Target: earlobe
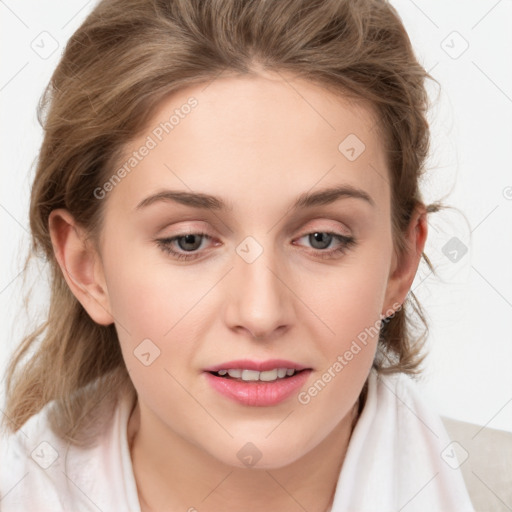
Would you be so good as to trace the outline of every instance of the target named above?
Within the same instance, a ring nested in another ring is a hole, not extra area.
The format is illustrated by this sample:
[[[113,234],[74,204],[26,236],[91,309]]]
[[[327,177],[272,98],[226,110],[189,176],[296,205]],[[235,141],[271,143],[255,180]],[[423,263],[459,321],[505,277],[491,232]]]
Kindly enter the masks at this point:
[[[56,209],[51,212],[49,218],[49,229],[55,256],[67,283],[72,292],[95,323],[103,325],[113,324],[113,317],[110,311],[108,292],[104,278],[103,270],[100,258],[92,244],[86,240],[85,232],[75,221],[67,209]]]
[[[386,292],[386,297],[384,305],[388,309],[394,309],[393,304],[403,304],[414,280],[419,265],[426,241],[428,232],[427,219],[427,213],[424,205],[418,205],[414,211],[405,237],[406,249],[403,254],[399,255],[394,251],[393,262]]]

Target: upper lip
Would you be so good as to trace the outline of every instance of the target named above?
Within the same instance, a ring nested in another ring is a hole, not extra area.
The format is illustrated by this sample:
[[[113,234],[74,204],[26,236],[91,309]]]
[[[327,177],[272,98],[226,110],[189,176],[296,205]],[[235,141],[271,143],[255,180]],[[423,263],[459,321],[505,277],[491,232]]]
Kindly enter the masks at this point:
[[[287,360],[281,359],[274,359],[263,361],[257,361],[244,359],[242,360],[235,360],[211,366],[204,369],[204,371],[211,372],[218,372],[219,370],[240,369],[245,369],[257,371],[263,371],[272,370],[276,368],[281,368],[294,369],[299,371],[305,369],[310,369],[307,366]]]

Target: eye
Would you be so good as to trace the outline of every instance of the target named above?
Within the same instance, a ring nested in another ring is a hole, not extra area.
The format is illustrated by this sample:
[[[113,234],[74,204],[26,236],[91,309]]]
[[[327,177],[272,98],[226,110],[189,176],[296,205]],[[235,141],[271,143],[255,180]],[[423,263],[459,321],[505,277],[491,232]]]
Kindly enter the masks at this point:
[[[204,249],[202,242],[206,240],[212,240],[212,237],[207,234],[202,232],[196,233],[185,233],[183,234],[156,240],[157,245],[166,253],[170,255],[177,260],[186,261],[195,259],[201,256],[199,249]],[[326,232],[316,231],[301,236],[298,240],[305,238],[309,241],[315,250],[315,255],[323,259],[329,259],[345,253],[352,247],[356,245],[356,241],[354,237],[331,232]],[[337,241],[338,245],[333,248],[326,250],[333,242]]]
[[[354,237],[331,232],[326,232],[316,231],[304,235],[297,240],[307,238],[308,242],[312,245],[319,257],[323,259],[333,258],[346,252],[357,243]],[[324,250],[329,247],[333,241],[338,241],[338,245],[328,251]]]
[[[192,251],[196,251],[201,247],[203,239],[213,239],[208,234],[199,232],[200,233],[188,233],[162,239],[157,239],[156,241],[158,245],[163,251],[179,260],[191,260],[200,256]],[[178,247],[179,251],[174,250],[173,245]]]

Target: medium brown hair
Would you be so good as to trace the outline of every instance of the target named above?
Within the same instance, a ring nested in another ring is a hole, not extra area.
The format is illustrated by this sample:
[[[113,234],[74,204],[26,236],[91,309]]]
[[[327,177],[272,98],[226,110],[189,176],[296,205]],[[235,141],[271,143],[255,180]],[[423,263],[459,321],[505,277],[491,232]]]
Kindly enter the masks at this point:
[[[191,85],[210,82],[221,74],[256,75],[258,69],[287,72],[368,104],[376,112],[386,148],[391,194],[393,244],[399,254],[405,250],[404,236],[415,207],[424,204],[418,187],[429,145],[429,128],[426,118],[428,102],[424,79],[431,78],[416,59],[407,34],[395,9],[382,0],[105,0],[99,3],[69,40],[62,57],[40,101],[38,115],[44,134],[31,194],[30,217],[32,243],[24,270],[33,256],[40,256],[50,264],[51,296],[47,319],[22,341],[8,368],[6,422],[12,432],[51,401],[54,406],[52,426],[60,435],[74,442],[102,399],[123,388],[136,395],[123,360],[115,327],[96,324],[71,292],[55,259],[47,221],[52,210],[65,207],[95,241],[100,233],[105,203],[92,193],[110,178],[126,145],[140,133],[167,95]],[[412,290],[401,309],[381,324],[375,368],[384,373],[396,372],[417,373],[424,355],[421,350],[429,330],[420,306]],[[423,334],[413,334],[413,315],[424,325]],[[427,213],[439,210],[440,203],[427,205]],[[430,270],[434,270],[426,255],[422,254]]]

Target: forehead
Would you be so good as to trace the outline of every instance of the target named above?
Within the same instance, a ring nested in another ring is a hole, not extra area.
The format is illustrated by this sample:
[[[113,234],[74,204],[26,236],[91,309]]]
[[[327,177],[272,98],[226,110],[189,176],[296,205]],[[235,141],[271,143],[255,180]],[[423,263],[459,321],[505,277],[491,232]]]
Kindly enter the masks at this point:
[[[140,136],[128,145],[120,165],[127,162],[132,154],[145,146],[150,147],[111,194],[114,201],[121,201],[125,209],[133,210],[144,196],[166,188],[208,193],[225,198],[227,203],[236,207],[286,202],[308,190],[342,184],[346,184],[367,190],[384,214],[389,194],[383,144],[376,125],[376,118],[372,110],[319,86],[284,73],[265,73],[264,75],[219,77],[211,82],[192,86],[174,93],[163,101]]]

